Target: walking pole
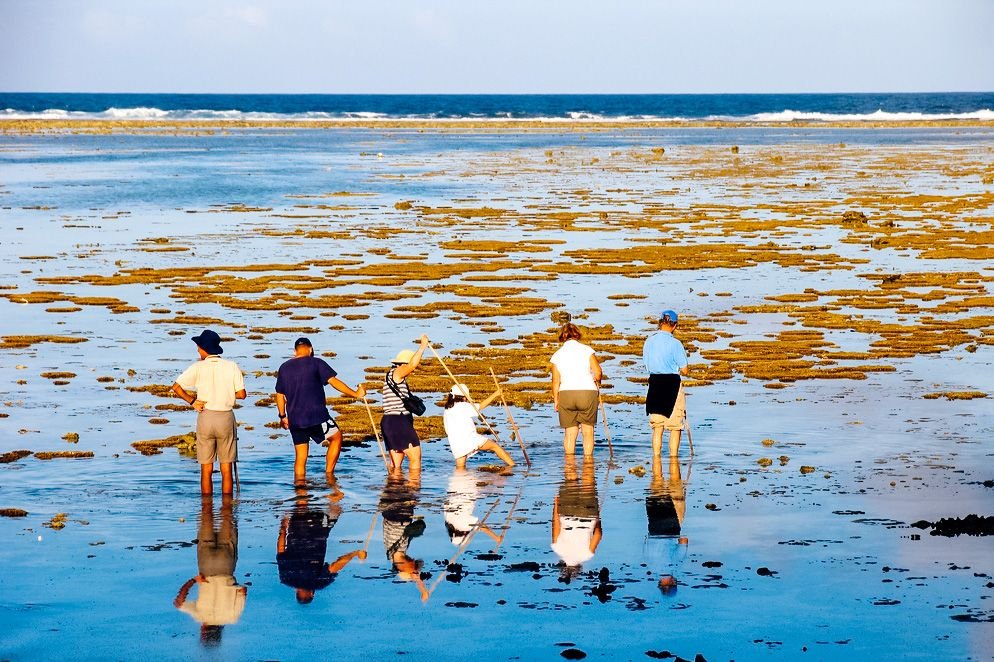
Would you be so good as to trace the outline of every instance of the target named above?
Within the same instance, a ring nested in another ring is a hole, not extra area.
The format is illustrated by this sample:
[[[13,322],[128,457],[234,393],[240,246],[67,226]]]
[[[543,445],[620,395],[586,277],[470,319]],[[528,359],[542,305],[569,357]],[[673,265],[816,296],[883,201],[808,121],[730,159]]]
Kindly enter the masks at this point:
[[[238,471],[238,465],[236,460],[233,464],[233,469],[235,480],[237,493],[240,494],[240,481]]]
[[[605,434],[609,449],[609,461],[613,463],[613,446],[609,430],[605,406],[602,398],[598,392],[599,405],[603,422]]]
[[[432,353],[442,366],[445,371],[452,380],[455,386],[460,384],[431,344],[429,342],[428,346]],[[487,427],[496,440],[500,438],[497,433],[482,413],[478,411],[478,415],[481,420]],[[473,405],[477,404],[467,392],[467,400]]]
[[[386,468],[389,474],[392,467],[390,462],[387,457],[378,431],[373,418],[370,406],[366,397],[364,395],[363,401],[372,427],[375,435],[380,453]]]
[[[513,431],[513,435],[520,445],[528,470],[531,466],[531,462],[520,434],[520,431],[514,420],[508,405],[501,391],[500,399]],[[492,367],[489,368],[496,387],[500,391],[500,385]]]
[[[692,438],[691,426],[687,412],[685,411],[684,422],[684,426],[687,432],[688,439],[690,450],[691,456],[694,456],[695,453]]]
[[[482,520],[477,523],[472,531],[467,534],[466,539],[462,542],[454,556],[446,562],[446,568],[457,560],[461,554],[475,535],[484,525],[486,521],[495,509],[500,504],[501,500],[499,497],[490,508]],[[434,591],[445,576],[444,572],[441,571],[429,590],[429,597]]]

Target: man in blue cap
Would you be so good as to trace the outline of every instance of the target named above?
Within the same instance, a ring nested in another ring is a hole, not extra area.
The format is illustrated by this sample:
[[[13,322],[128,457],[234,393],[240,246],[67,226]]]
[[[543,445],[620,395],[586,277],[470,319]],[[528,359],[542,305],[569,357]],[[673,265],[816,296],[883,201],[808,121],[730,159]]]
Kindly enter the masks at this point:
[[[310,441],[319,443],[328,442],[325,465],[326,475],[331,480],[341,451],[342,433],[327,407],[324,388],[328,384],[343,394],[359,399],[364,398],[367,392],[361,383],[354,390],[337,377],[337,372],[322,359],[315,357],[311,341],[303,336],[294,342],[294,357],[283,363],[278,370],[275,391],[275,400],[281,427],[290,431],[295,450],[294,479],[296,483],[304,482]]]
[[[220,336],[214,331],[206,330],[192,339],[197,346],[200,359],[183,372],[173,385],[172,390],[198,412],[196,435],[198,461],[201,466],[201,490],[204,495],[213,493],[212,477],[214,462],[218,461],[222,477],[222,495],[233,494],[233,465],[237,460],[237,425],[233,411],[236,399],[244,399],[246,395],[243,374],[235,362],[219,358],[223,351],[220,344]]]
[[[660,315],[657,332],[646,340],[643,350],[643,356],[649,379],[646,408],[652,430],[652,441],[653,457],[658,458],[661,452],[663,432],[669,430],[669,452],[671,456],[677,456],[685,417],[685,395],[681,377],[688,374],[688,359],[683,345],[673,334],[678,322],[678,314],[672,310],[664,310]]]

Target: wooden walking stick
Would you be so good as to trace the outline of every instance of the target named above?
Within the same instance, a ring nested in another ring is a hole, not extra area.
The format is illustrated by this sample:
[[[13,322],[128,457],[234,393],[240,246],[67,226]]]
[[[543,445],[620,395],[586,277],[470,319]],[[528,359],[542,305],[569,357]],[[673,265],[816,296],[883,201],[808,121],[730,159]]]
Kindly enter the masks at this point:
[[[599,405],[604,428],[605,434],[609,449],[609,461],[613,463],[613,446],[609,430],[605,406],[602,398],[598,392]]]
[[[692,438],[691,426],[687,412],[685,411],[684,422],[684,426],[687,432],[688,439],[691,456],[694,456],[695,453]]]
[[[366,552],[370,543],[375,527],[379,514],[378,510],[375,514],[366,537],[362,551]]]
[[[513,432],[513,436],[518,442],[521,448],[526,464],[528,470],[532,466],[528,455],[522,437],[521,439],[520,431],[514,420],[508,405],[501,391],[500,399]],[[496,387],[500,391],[500,385],[492,367],[489,368]]]
[[[510,526],[511,519],[514,513],[522,492],[520,488],[514,501],[502,528],[502,532],[491,553],[496,553],[503,542],[506,534]]]
[[[375,435],[380,453],[386,468],[389,473],[392,468],[391,463],[387,456],[377,428],[376,427],[372,414],[370,406],[366,397],[364,395],[363,400],[369,419],[370,423]]]
[[[238,465],[236,460],[233,464],[233,469],[236,486],[237,493],[240,494],[240,481],[238,471]]]
[[[430,342],[428,346],[432,353],[442,366],[445,371],[452,380],[455,385],[459,385],[459,382],[446,365],[434,348]],[[495,439],[500,439],[496,431],[491,425],[482,412],[478,412],[478,415],[482,422],[484,423]],[[467,391],[466,395],[469,402],[474,405],[476,404],[469,393]]]
[[[446,568],[457,560],[461,554],[475,535],[484,525],[486,521],[495,509],[502,502],[499,497],[486,513],[482,520],[478,521],[474,528],[467,535],[465,539],[460,545],[455,554],[446,564]],[[445,576],[445,572],[439,572],[439,574],[429,590],[429,596],[431,595]]]

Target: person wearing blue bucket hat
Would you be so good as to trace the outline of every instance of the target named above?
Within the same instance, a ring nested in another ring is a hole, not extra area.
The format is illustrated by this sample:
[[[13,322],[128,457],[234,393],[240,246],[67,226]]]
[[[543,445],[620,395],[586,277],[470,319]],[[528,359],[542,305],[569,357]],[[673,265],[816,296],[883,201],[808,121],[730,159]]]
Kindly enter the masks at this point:
[[[649,374],[649,381],[646,399],[646,410],[652,430],[653,461],[658,461],[661,451],[663,432],[669,431],[669,452],[672,457],[678,454],[686,409],[685,395],[681,377],[689,374],[687,354],[683,345],[673,334],[678,324],[678,313],[668,309],[660,313],[657,332],[650,336],[644,344],[643,355],[646,369]]]
[[[219,463],[222,480],[222,494],[229,495],[233,493],[233,466],[237,459],[237,425],[233,411],[235,401],[246,397],[243,373],[235,362],[219,358],[223,351],[220,336],[212,330],[207,330],[192,338],[196,345],[200,359],[181,374],[173,385],[172,390],[198,412],[196,435],[198,461],[201,466],[201,494],[213,494],[212,474],[215,461]]]

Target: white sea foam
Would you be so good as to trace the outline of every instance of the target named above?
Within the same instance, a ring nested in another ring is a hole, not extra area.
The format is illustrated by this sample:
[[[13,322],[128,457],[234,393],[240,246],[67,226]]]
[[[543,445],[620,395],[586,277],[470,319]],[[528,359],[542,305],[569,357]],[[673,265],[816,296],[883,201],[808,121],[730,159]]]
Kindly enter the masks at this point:
[[[465,122],[561,122],[565,120],[577,122],[607,122],[626,123],[650,121],[684,122],[703,121],[782,123],[795,121],[814,122],[851,122],[950,121],[959,120],[994,121],[994,110],[986,108],[970,112],[954,113],[890,112],[882,110],[864,114],[827,113],[787,110],[743,116],[712,116],[701,118],[677,116],[629,115],[607,115],[586,111],[568,111],[565,115],[514,117],[508,111],[492,116],[483,116],[477,113],[465,116],[446,118],[446,121]],[[299,121],[427,121],[439,119],[438,113],[398,115],[369,111],[362,111],[282,113],[252,111],[199,109],[185,110],[166,110],[154,107],[111,108],[98,112],[68,111],[60,109],[48,109],[38,112],[28,112],[10,108],[0,111],[0,120],[124,120],[178,120]]]

